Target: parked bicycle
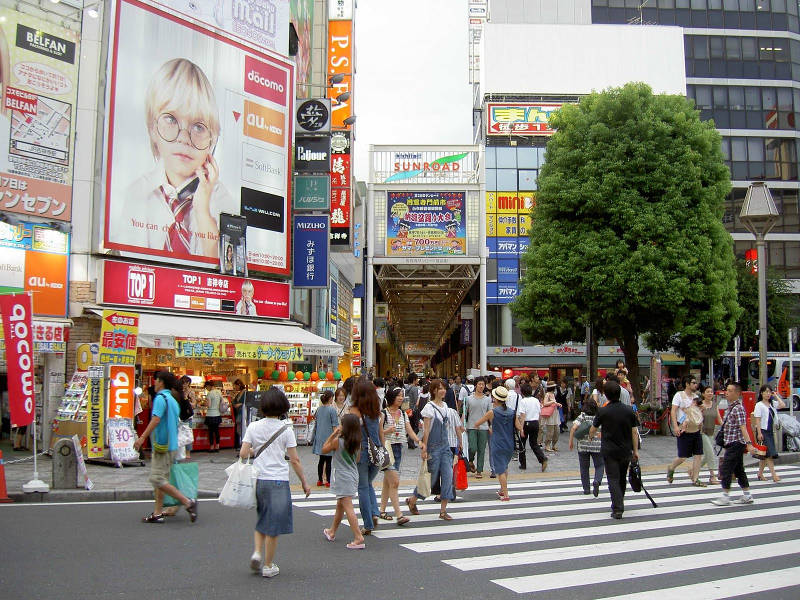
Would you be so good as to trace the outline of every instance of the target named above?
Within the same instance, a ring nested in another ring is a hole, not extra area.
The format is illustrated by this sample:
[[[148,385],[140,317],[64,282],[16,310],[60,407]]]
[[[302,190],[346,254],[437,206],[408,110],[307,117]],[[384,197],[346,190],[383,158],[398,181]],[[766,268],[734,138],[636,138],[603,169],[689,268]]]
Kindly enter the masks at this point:
[[[662,427],[662,423],[666,420],[668,432],[674,437],[670,415],[670,408],[661,409],[660,407],[654,407],[647,405],[643,405],[636,411],[638,424],[637,426],[640,436],[645,437],[652,431],[660,431]]]

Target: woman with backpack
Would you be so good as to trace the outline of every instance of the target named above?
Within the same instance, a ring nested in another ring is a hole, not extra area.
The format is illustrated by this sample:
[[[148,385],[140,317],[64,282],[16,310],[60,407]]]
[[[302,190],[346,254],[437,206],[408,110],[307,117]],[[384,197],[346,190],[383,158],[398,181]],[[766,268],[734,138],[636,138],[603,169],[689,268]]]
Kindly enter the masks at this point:
[[[598,497],[604,473],[604,463],[601,451],[601,442],[599,436],[589,440],[588,434],[598,409],[597,402],[590,396],[584,403],[583,410],[580,415],[576,418],[570,431],[569,444],[569,449],[573,450],[577,438],[577,448],[581,480],[584,494],[590,494],[589,480],[589,465],[590,459],[594,465],[594,477],[591,491],[594,497]]]

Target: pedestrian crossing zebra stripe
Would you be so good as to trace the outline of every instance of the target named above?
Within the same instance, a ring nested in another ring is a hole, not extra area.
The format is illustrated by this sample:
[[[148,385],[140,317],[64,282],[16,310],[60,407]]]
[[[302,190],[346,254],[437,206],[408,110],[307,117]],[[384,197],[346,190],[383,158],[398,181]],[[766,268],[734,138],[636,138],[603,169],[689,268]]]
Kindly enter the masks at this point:
[[[727,598],[746,596],[757,593],[777,590],[800,585],[800,566],[791,568],[781,569],[755,575],[746,575],[724,579],[720,579],[658,590],[657,595],[659,600],[685,600],[689,598],[701,598],[705,600],[721,600]],[[654,596],[654,591],[635,593],[607,597],[597,600],[652,600]]]
[[[663,530],[648,530],[640,532],[641,538],[588,544],[558,548],[550,548],[512,553],[486,555],[444,560],[442,562],[462,571],[473,571],[496,568],[499,563],[504,567],[519,566],[585,558],[591,555],[611,556],[616,554],[631,553],[661,547],[678,547],[708,542],[710,534],[715,541],[734,539],[746,539],[751,536],[800,531],[800,519],[788,521],[771,522],[758,525],[733,525],[729,528],[720,529],[715,528],[712,534],[706,531],[696,531],[678,534],[672,533],[665,535]],[[775,514],[771,508],[770,513]]]
[[[581,523],[587,525],[593,522],[607,521],[609,517],[607,508],[601,512],[586,513],[586,504],[577,503],[544,508],[540,512],[548,514],[537,518],[521,519],[517,518],[489,522],[492,530],[513,529]],[[719,511],[719,507],[712,505],[709,501],[718,494],[712,493],[694,495],[691,499],[706,500],[705,504],[682,504],[675,506],[661,506],[656,510],[651,508],[648,500],[643,498],[631,499],[626,504],[640,507],[633,510],[625,510],[626,518],[674,515],[690,511],[694,514]],[[389,530],[376,530],[372,533],[377,537],[395,539],[409,537],[455,535],[485,531],[487,522],[471,522],[432,526],[421,528],[413,528]],[[776,498],[770,497],[759,498],[758,507],[783,503],[788,496],[782,495]],[[782,493],[800,491],[800,485],[795,486],[783,486],[778,490]],[[571,513],[564,515],[553,515],[549,513],[556,511]],[[507,510],[500,515],[505,517],[515,514]],[[472,542],[468,539],[462,539],[463,542]]]
[[[749,546],[745,549],[739,548],[709,552],[686,554],[671,557],[625,563],[624,568],[610,569],[606,566],[572,571],[561,571],[501,579],[491,579],[492,582],[518,593],[529,593],[624,580],[678,572],[686,573],[693,570],[720,566],[783,555],[800,555],[800,546],[796,540]]]

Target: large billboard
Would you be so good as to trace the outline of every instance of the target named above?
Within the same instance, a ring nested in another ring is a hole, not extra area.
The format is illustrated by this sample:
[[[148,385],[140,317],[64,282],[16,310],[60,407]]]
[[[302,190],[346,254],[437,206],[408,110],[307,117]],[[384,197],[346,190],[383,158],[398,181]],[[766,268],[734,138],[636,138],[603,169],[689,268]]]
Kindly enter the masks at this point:
[[[387,219],[386,256],[395,256],[424,257],[429,256],[464,256],[466,252],[466,237],[465,192],[391,192],[387,192]]]
[[[291,223],[288,202],[293,121],[294,67],[289,61],[258,52],[235,41],[136,0],[117,0],[110,68],[104,247],[124,253],[188,265],[215,266],[219,264],[219,214],[224,213],[246,217],[247,267],[252,270],[289,275],[290,233]],[[142,39],[158,39],[158,44],[142,44]]]
[[[0,9],[0,81],[2,85],[2,104],[0,108],[0,210],[59,221],[71,221],[73,153],[75,129],[75,111],[78,81],[79,34],[28,15],[8,9]]]
[[[541,135],[548,136],[555,132],[550,126],[549,121],[553,113],[562,108],[563,103],[487,103],[487,135]]]

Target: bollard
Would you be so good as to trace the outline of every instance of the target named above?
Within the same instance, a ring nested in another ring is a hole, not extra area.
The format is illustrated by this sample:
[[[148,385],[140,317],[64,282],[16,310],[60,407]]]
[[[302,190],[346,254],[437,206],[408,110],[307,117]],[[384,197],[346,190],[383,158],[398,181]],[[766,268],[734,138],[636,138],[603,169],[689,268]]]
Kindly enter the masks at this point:
[[[73,489],[79,486],[77,482],[77,460],[74,449],[73,443],[71,439],[62,439],[57,442],[53,449],[52,474],[52,489]]]

